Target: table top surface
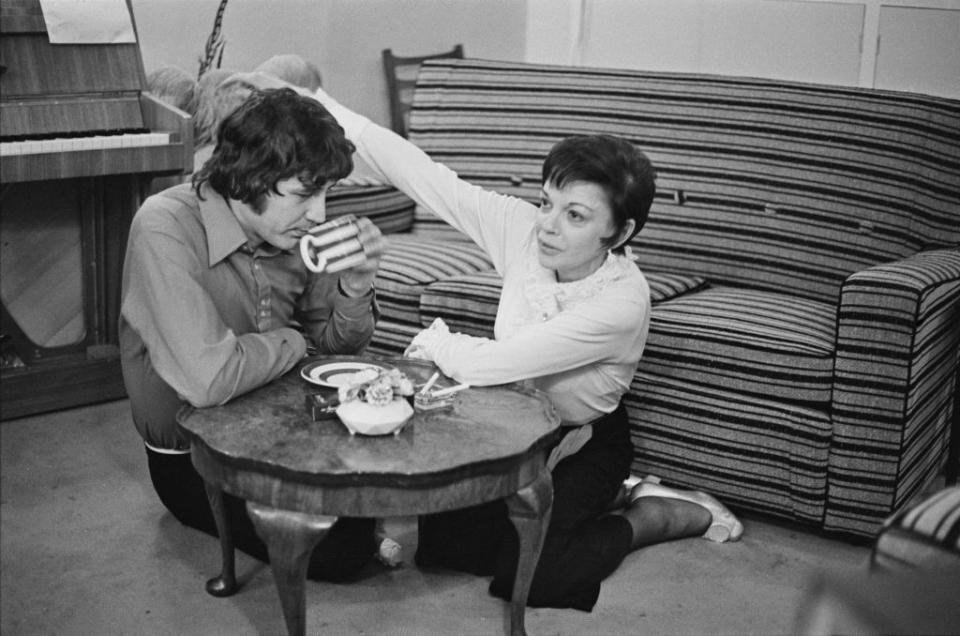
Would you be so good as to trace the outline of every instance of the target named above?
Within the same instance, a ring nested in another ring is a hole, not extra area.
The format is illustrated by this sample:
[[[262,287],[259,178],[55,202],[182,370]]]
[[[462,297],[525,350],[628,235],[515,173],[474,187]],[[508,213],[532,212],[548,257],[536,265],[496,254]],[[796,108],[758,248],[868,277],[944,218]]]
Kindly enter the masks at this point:
[[[316,361],[362,361],[400,369],[417,384],[423,384],[437,369],[432,363],[402,358],[329,356],[307,359],[284,376],[222,406],[184,411],[179,420],[194,445],[200,444],[223,465],[303,482],[327,485],[378,484],[402,485],[425,477],[442,478],[445,473],[462,475],[465,467],[479,471],[495,470],[498,464],[509,464],[547,447],[559,436],[560,419],[543,393],[516,384],[471,388],[457,393],[452,408],[436,411],[417,411],[398,435],[373,436],[351,435],[337,417],[314,421],[305,406],[306,396],[325,390],[300,377],[302,365]],[[456,384],[451,379],[443,378],[436,386]]]

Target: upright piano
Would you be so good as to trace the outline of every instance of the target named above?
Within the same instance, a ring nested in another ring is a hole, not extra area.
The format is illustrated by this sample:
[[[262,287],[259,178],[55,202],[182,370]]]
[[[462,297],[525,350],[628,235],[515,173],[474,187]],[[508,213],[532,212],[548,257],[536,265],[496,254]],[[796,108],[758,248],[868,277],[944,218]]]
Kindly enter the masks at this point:
[[[0,386],[0,420],[123,397],[125,393],[120,370],[117,327],[122,263],[130,221],[156,177],[188,173],[192,168],[193,141],[191,116],[148,94],[139,44],[51,44],[39,0],[0,0],[0,267],[0,297],[2,304]]]

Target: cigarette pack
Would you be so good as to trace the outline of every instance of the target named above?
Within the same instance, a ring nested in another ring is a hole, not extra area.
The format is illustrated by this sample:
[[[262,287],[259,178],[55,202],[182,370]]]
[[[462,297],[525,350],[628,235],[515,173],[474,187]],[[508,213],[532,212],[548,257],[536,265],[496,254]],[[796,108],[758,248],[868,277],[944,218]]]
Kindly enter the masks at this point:
[[[305,395],[306,409],[313,420],[317,421],[336,418],[336,410],[340,403],[338,396],[334,394],[327,396],[321,393],[314,393]]]

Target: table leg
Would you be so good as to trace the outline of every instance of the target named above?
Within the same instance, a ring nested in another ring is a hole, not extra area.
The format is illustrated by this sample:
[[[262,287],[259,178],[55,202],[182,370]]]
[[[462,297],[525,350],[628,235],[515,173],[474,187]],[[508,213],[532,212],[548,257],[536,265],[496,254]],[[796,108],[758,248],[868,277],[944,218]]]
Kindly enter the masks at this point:
[[[222,565],[221,574],[208,580],[206,584],[206,591],[210,594],[217,597],[225,597],[234,594],[237,590],[233,539],[226,512],[224,501],[223,491],[217,486],[205,481],[206,494],[213,514],[220,541]]]
[[[275,582],[280,598],[288,633],[292,636],[299,636],[305,634],[306,621],[305,602],[305,580],[311,552],[327,533],[335,521],[336,517],[306,514],[280,510],[247,501],[246,506],[256,530],[267,546]]]
[[[512,636],[525,636],[524,615],[530,587],[539,558],[552,510],[553,486],[550,472],[544,467],[539,476],[530,484],[506,499],[510,519],[517,530],[519,538],[519,553],[511,603],[510,629]]]

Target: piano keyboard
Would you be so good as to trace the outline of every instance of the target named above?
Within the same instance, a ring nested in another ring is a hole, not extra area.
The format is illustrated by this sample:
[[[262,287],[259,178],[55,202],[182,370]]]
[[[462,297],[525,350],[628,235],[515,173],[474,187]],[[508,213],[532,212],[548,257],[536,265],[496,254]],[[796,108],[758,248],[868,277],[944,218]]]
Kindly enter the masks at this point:
[[[159,132],[148,132],[144,133],[131,133],[112,135],[100,135],[0,142],[0,156],[12,156],[58,152],[69,152],[87,150],[96,150],[135,147],[158,146],[170,143],[170,134]]]

